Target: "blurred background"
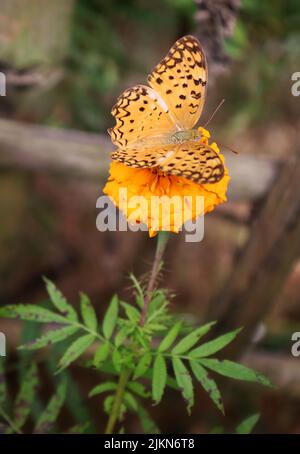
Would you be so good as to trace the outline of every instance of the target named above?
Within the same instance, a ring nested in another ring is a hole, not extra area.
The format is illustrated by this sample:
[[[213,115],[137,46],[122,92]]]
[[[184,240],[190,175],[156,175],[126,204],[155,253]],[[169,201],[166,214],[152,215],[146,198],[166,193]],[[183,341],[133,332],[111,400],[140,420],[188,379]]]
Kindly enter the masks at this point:
[[[214,335],[244,325],[243,334],[227,354],[265,373],[278,387],[273,390],[246,384],[219,382],[224,394],[226,417],[219,414],[205,394],[198,390],[197,402],[191,417],[187,417],[181,397],[170,390],[160,406],[150,409],[162,432],[177,433],[206,433],[214,426],[222,426],[228,431],[249,414],[258,412],[262,415],[255,431],[271,433],[300,433],[300,359],[291,355],[292,333],[300,330],[300,284],[299,99],[291,94],[292,74],[300,70],[300,5],[298,0],[265,2],[258,0],[51,0],[0,0],[0,71],[6,75],[6,96],[0,96],[0,304],[41,302],[45,297],[42,274],[52,279],[76,306],[79,290],[89,294],[99,315],[103,313],[112,294],[116,292],[130,299],[129,271],[141,276],[149,270],[155,243],[142,232],[97,232],[96,227],[96,199],[100,196],[107,176],[109,152],[113,149],[105,130],[113,125],[110,110],[120,92],[136,83],[145,83],[147,74],[163,57],[177,38],[189,33],[198,37],[207,52],[209,64],[208,96],[201,124],[205,122],[222,98],[227,101],[209,125],[213,139],[239,152],[235,155],[223,147],[232,178],[227,203],[205,218],[205,240],[199,244],[185,243],[182,235],[172,235],[166,255],[165,271],[162,284],[176,293],[171,309],[181,314],[191,313],[198,323],[218,318],[219,322]],[[97,374],[74,365],[71,374],[85,403],[84,409],[100,432],[106,420],[100,407],[101,399],[86,400],[87,392],[97,380]],[[16,346],[36,328],[0,319],[0,330],[6,334],[10,361],[14,364],[17,360]],[[69,419],[80,419],[80,410],[70,403],[60,424]],[[45,384],[41,396],[42,400],[51,387],[51,374],[41,366]],[[128,422],[128,432],[138,432],[140,428],[133,416]],[[15,369],[11,368],[11,381],[13,389]]]

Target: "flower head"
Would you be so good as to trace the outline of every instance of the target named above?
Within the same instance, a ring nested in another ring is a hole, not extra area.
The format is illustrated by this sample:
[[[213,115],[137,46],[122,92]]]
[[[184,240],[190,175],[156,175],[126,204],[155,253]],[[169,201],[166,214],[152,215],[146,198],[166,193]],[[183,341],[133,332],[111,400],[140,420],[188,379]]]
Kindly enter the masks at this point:
[[[178,233],[183,224],[211,211],[219,204],[226,201],[226,192],[230,178],[226,167],[224,158],[215,142],[209,145],[218,154],[224,165],[225,170],[223,178],[218,182],[211,184],[199,184],[183,177],[165,174],[154,168],[133,168],[112,160],[110,167],[110,175],[103,191],[125,215],[128,221],[132,223],[143,223],[147,225],[151,237],[156,235],[158,231],[164,230]],[[208,145],[210,136],[209,132],[203,128],[199,128],[201,135],[200,143]]]

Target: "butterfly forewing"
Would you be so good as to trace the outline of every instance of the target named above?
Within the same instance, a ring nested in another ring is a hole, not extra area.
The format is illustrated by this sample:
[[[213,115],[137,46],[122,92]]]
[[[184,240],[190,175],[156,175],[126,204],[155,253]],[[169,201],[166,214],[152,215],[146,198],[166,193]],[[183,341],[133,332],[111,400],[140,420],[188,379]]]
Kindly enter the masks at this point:
[[[192,36],[185,36],[177,41],[172,47],[167,55],[154,69],[148,77],[149,85],[164,99],[177,126],[183,129],[192,129],[199,119],[202,111],[205,99],[207,81],[208,77],[206,60],[204,52],[198,40]]]
[[[134,144],[156,135],[171,133],[176,130],[176,126],[168,114],[168,108],[166,104],[154,90],[149,87],[141,85],[137,85],[124,91],[111,111],[116,120],[115,126],[108,131],[114,144],[123,149],[130,149]]]

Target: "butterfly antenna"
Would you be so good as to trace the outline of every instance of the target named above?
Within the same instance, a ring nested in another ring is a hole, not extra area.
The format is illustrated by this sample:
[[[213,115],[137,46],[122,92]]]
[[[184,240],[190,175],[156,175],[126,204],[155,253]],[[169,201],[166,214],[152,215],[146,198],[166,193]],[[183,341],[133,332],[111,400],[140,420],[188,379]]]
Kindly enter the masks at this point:
[[[219,145],[224,148],[228,149],[228,150],[237,155],[240,153],[230,147],[226,146],[228,145],[221,144],[218,140]]]
[[[210,122],[214,117],[215,115],[224,103],[225,102],[225,98],[223,98],[217,106],[213,112],[210,116],[209,118],[203,126],[205,128]]]

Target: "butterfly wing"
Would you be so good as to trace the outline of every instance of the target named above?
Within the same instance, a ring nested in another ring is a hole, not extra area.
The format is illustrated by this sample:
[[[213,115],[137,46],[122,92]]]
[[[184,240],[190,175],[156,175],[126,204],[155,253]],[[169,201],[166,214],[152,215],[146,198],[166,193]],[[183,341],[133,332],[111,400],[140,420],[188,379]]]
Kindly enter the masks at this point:
[[[137,85],[124,91],[122,95],[118,98],[117,102],[112,109],[112,115],[115,117],[116,123],[114,127],[108,130],[111,137],[112,142],[118,147],[129,150],[141,141],[144,142],[152,137],[171,133],[176,131],[176,127],[170,116],[168,107],[164,100],[154,90],[149,87],[141,85]]]
[[[166,157],[171,153],[173,153],[174,145],[169,144],[162,146],[160,145],[146,148],[142,148],[139,146],[128,149],[118,149],[113,152],[111,156],[113,160],[123,163],[131,167],[139,168],[145,168],[158,167],[162,161],[165,161]]]
[[[215,183],[222,179],[224,175],[224,167],[222,161],[217,152],[214,151],[212,147],[200,143],[195,141],[188,141],[176,146],[172,155],[171,152],[166,159],[160,163],[160,168],[164,173],[182,177],[189,179],[199,184],[208,184]]]
[[[136,148],[130,150],[129,154],[127,150],[118,150],[112,154],[112,158],[117,161],[121,162],[132,167],[140,167],[145,168],[157,167],[166,174],[173,175],[186,178],[200,184],[208,184],[215,183],[222,179],[224,175],[224,167],[222,161],[217,153],[210,146],[194,141],[187,141],[180,144],[171,144],[144,149]]]
[[[158,93],[168,106],[170,115],[176,124],[181,129],[192,129],[199,119],[204,105],[206,92],[206,86],[208,78],[207,64],[204,52],[198,40],[192,36],[185,36],[177,41],[172,47],[167,55],[154,69],[148,77],[149,85]]]

